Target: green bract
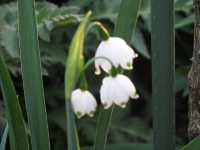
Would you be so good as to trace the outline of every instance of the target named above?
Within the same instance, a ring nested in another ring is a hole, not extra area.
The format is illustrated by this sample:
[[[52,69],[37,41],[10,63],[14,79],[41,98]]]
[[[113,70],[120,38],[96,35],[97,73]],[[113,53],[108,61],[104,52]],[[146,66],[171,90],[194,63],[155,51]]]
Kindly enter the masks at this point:
[[[79,142],[77,135],[77,134],[74,115],[72,111],[71,104],[70,100],[71,94],[77,82],[81,72],[83,70],[84,64],[84,60],[83,51],[85,35],[86,30],[89,19],[91,15],[91,12],[88,12],[86,16],[79,26],[74,36],[70,45],[69,52],[66,64],[65,79],[65,92],[66,106],[67,124],[68,144],[68,150],[76,150],[80,149]]]

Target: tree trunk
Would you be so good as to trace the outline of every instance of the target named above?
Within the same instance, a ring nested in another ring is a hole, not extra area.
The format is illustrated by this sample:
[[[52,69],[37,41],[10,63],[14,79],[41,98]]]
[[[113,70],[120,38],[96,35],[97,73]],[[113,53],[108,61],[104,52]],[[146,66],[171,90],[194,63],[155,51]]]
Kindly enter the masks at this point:
[[[189,95],[189,124],[188,131],[190,140],[191,139],[199,135],[200,135],[200,0],[194,0],[195,11],[196,19],[194,31],[194,48],[192,62],[192,66],[190,71],[188,75]]]

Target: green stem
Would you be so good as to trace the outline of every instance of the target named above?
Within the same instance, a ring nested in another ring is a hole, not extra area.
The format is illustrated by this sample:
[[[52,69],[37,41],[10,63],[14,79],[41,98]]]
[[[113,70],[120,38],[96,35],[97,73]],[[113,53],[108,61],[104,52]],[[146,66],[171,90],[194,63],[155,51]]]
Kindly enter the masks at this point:
[[[68,141],[67,139],[68,143],[68,149],[71,150],[80,150],[79,139],[78,140],[78,135],[76,127],[75,118],[74,112],[73,112],[70,99],[66,99],[66,103],[67,115],[66,113],[67,117],[67,132],[68,138],[67,136]]]
[[[106,110],[105,110],[102,105],[99,112],[99,114],[97,122],[97,129],[99,130],[96,130],[96,135],[95,139],[94,150],[104,150],[106,145],[107,137],[109,130],[110,122],[111,124],[112,113],[114,109],[114,106],[113,106],[110,108]]]
[[[88,27],[87,31],[88,33],[90,29],[91,30],[94,26],[95,27],[98,29],[100,35],[103,40],[109,40],[107,39],[111,36],[110,35],[108,31],[100,22],[96,21],[92,22]]]
[[[113,64],[111,60],[107,58],[102,56],[103,57],[94,57],[92,58],[85,64],[83,69],[82,69],[78,78],[77,85],[76,83],[77,87],[79,87],[83,90],[87,90],[88,88],[87,80],[86,79],[85,72],[95,61],[95,60],[99,59],[103,59],[107,61],[113,66]]]
[[[133,32],[136,26],[137,20],[137,18],[141,2],[141,0],[123,0],[121,3],[120,11],[115,29],[114,35],[123,38],[128,41],[131,39],[132,35]],[[98,123],[97,125],[95,143],[94,150],[104,150],[105,148],[107,136],[109,129],[109,127],[110,121],[112,117],[112,113],[114,109],[114,105],[112,108],[113,109],[105,110],[105,112],[102,108],[101,110],[98,117]]]
[[[175,59],[174,36],[174,0],[152,0],[151,6],[152,8],[152,91],[153,108],[154,126],[154,150],[175,150],[175,90],[174,85],[175,63]]]

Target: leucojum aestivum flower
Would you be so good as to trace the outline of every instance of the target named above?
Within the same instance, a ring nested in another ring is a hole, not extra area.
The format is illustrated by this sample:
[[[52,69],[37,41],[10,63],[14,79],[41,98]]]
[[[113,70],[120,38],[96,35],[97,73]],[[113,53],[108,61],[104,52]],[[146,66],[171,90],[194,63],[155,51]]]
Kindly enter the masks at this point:
[[[135,86],[129,78],[121,73],[121,70],[129,70],[133,69],[133,60],[138,56],[130,46],[126,42],[126,41],[121,38],[117,37],[109,37],[108,39],[101,42],[97,48],[94,60],[96,72],[95,70],[95,74],[101,74],[101,69],[108,75],[102,80],[102,84],[100,88],[100,100],[104,108],[107,109],[114,105],[121,106],[119,107],[125,108],[130,98],[133,99],[137,99],[138,97]],[[81,116],[87,115],[93,117],[97,107],[97,103],[95,97],[86,89],[77,89],[72,92],[71,102],[72,100],[72,106],[74,111],[78,118],[83,117]]]
[[[75,113],[76,113],[77,117],[79,118],[85,115],[86,114],[91,117],[93,117],[97,107],[97,103],[95,98],[89,91],[80,89],[77,89],[72,92],[72,94],[71,99],[73,108]]]

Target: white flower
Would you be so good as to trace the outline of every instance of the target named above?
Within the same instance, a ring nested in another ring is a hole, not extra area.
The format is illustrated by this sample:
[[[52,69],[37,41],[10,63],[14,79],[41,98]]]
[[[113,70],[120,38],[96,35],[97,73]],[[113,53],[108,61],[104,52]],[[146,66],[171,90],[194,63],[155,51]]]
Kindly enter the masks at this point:
[[[112,66],[111,66],[110,62],[100,57],[104,57],[108,58],[113,64],[115,68],[120,67],[124,69],[129,70],[133,68],[132,65],[134,57],[135,58],[138,56],[130,46],[122,39],[118,37],[110,37],[108,40],[104,41],[101,42],[97,49],[95,56],[95,58],[99,58],[100,59],[96,59],[95,62],[96,74],[100,74],[100,67],[106,72],[108,73],[110,70]]]
[[[120,74],[119,74],[114,77],[110,76],[104,78],[103,81],[100,91],[101,102],[106,110],[108,108],[113,104],[115,104],[122,107],[122,108],[126,107],[127,101],[128,103],[129,98],[133,98],[134,99],[138,98],[138,96],[136,93],[136,89],[135,87],[129,78],[124,75]]]
[[[72,92],[71,100],[73,109],[78,118],[80,118],[85,115],[87,114],[88,116],[93,117],[97,107],[97,103],[95,98],[90,92],[86,90],[77,89]]]

